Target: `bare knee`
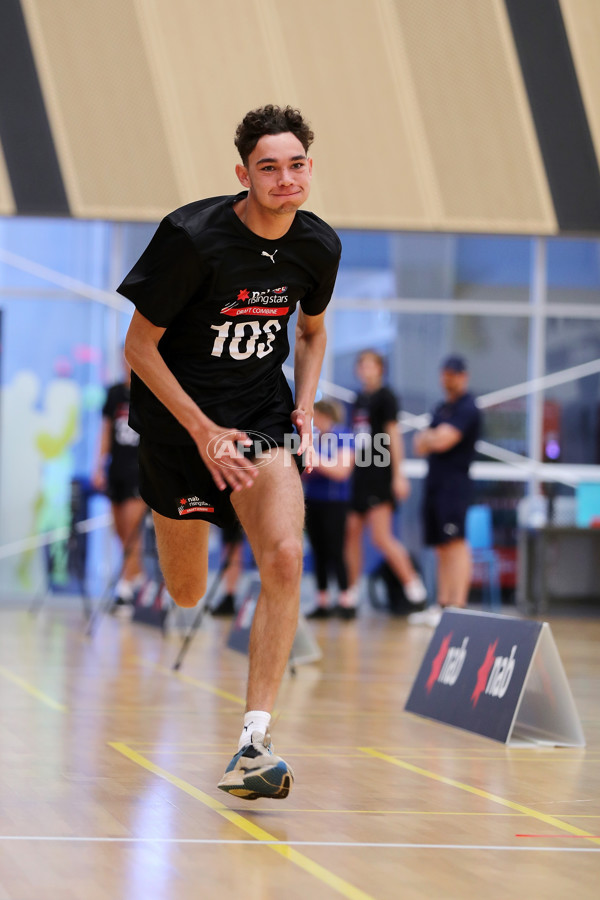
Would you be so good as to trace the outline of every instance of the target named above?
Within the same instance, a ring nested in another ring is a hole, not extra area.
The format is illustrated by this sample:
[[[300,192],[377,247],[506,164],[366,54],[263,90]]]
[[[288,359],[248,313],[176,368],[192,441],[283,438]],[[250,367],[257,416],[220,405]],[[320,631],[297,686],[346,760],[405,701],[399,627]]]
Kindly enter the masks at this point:
[[[274,546],[263,553],[260,562],[259,568],[262,579],[281,581],[293,583],[300,579],[302,571],[303,549],[301,538],[289,537],[280,540]]]
[[[191,608],[196,606],[205,593],[207,580],[205,576],[200,578],[190,579],[166,578],[165,582],[169,593],[176,605],[183,608]]]

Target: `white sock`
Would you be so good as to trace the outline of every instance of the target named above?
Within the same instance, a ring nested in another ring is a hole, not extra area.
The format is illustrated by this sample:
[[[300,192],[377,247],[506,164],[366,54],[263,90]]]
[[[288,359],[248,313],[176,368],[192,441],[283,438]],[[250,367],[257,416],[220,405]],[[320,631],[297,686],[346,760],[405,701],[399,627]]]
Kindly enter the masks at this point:
[[[252,732],[257,731],[264,735],[268,730],[271,718],[271,714],[265,711],[257,710],[246,711],[244,718],[244,726],[238,744],[238,750],[250,743]]]

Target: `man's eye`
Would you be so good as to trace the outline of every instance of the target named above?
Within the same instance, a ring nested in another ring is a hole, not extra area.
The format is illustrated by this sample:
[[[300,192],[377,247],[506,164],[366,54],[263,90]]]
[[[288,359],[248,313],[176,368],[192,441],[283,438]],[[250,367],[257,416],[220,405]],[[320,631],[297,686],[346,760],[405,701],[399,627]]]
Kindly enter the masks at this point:
[[[271,165],[266,166],[262,167],[261,171],[268,172],[275,170],[273,169],[275,168]]]

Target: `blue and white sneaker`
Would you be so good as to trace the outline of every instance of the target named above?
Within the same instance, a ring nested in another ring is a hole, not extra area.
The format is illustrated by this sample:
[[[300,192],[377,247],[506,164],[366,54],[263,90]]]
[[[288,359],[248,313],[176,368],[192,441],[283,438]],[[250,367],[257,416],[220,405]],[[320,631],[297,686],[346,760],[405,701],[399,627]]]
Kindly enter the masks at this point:
[[[234,755],[218,785],[219,789],[246,800],[255,800],[260,798],[283,799],[287,797],[294,781],[294,777],[291,767],[282,759],[274,754],[269,733],[265,735],[255,730],[251,736],[251,741]]]

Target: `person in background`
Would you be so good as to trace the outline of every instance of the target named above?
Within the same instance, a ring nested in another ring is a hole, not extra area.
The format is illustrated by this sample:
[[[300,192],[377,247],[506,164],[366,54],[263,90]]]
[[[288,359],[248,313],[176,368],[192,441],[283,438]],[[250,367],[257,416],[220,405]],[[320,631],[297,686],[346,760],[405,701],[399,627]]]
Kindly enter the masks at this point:
[[[340,431],[340,425],[344,417],[340,406],[333,401],[321,400],[314,404],[314,426],[318,434],[312,473],[304,477],[304,484],[306,507],[306,528],[312,550],[317,590],[317,605],[305,618],[328,618],[336,613],[345,618],[349,608],[348,589],[348,577],[344,554],[345,529],[350,495],[350,478],[354,462],[353,447]],[[332,607],[329,602],[328,581],[330,573],[334,575],[338,586],[338,607]]]
[[[409,624],[423,624],[437,627],[444,607],[464,608],[467,603],[472,573],[472,561],[470,548],[465,538],[465,522],[467,509],[471,501],[472,487],[469,470],[475,455],[475,445],[480,433],[481,414],[468,390],[469,378],[467,363],[461,356],[453,355],[445,359],[441,366],[441,383],[446,397],[434,410],[430,426],[414,435],[414,450],[417,455],[427,457],[428,463],[423,509],[425,542],[435,548],[438,566],[437,581],[437,603],[422,612],[412,613],[408,618]]]
[[[356,457],[346,541],[346,556],[349,570],[350,584],[347,617],[353,617],[356,613],[358,583],[362,568],[362,543],[364,528],[369,527],[373,544],[380,552],[403,585],[406,597],[411,603],[420,604],[426,599],[425,587],[404,546],[393,534],[393,514],[396,504],[406,499],[410,491],[409,483],[402,473],[403,443],[397,427],[398,403],[393,392],[384,383],[384,361],[382,356],[373,350],[365,350],[357,358],[356,371],[362,387],[353,405],[353,427],[356,443],[355,451]]]
[[[122,570],[115,587],[114,611],[131,608],[135,593],[144,581],[141,557],[141,523],[147,507],[139,492],[138,453],[139,435],[128,425],[130,392],[131,368],[123,359],[124,380],[108,388],[102,412],[102,420],[96,464],[92,476],[92,484],[98,491],[106,493],[111,503],[114,527],[120,542],[123,555]]]
[[[216,605],[209,610],[214,617],[226,617],[235,615],[235,600],[237,587],[243,570],[244,536],[243,530],[239,522],[227,524],[221,531],[222,543],[222,563],[226,563],[226,567],[223,572],[223,581],[224,593]]]

